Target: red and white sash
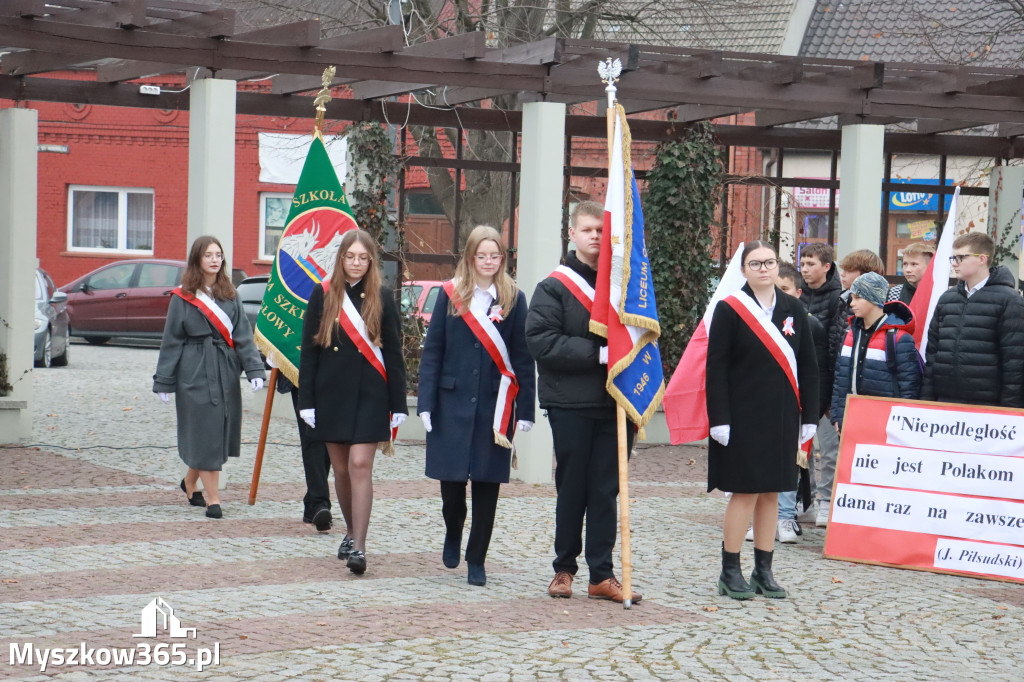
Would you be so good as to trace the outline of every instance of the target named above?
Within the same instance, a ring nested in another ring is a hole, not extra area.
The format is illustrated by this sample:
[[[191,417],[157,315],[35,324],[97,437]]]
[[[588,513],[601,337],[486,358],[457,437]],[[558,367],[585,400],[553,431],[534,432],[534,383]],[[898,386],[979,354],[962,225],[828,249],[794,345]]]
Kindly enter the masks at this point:
[[[203,314],[220,334],[229,347],[234,348],[233,335],[233,322],[226,312],[220,307],[212,297],[200,290],[193,295],[185,291],[179,286],[172,290],[172,294],[177,295],[183,300],[193,305]]]
[[[465,310],[459,301],[457,308],[461,311],[460,316],[466,323],[470,330],[483,346],[499,370],[501,377],[492,427],[494,432],[495,443],[507,448],[513,447],[507,435],[514,410],[514,404],[519,388],[518,380],[512,368],[507,347],[495,325],[485,314],[473,311],[466,305]],[[443,288],[449,299],[455,300],[455,289],[453,281],[449,280],[443,284]]]
[[[796,357],[792,347],[755,300],[744,292],[737,292],[726,297],[724,301],[737,312],[771,354],[785,374],[793,390],[799,406],[800,398],[797,371]]]
[[[381,349],[371,341],[368,335],[365,322],[355,307],[347,291],[345,291],[338,320],[340,326],[362,355],[387,383],[387,374]],[[330,289],[330,279],[321,282],[325,293]],[[391,429],[391,440],[395,440],[397,433],[397,427]]]
[[[586,309],[590,314],[595,297],[595,290],[587,283],[585,279],[572,269],[564,265],[560,265],[549,275],[561,282]]]

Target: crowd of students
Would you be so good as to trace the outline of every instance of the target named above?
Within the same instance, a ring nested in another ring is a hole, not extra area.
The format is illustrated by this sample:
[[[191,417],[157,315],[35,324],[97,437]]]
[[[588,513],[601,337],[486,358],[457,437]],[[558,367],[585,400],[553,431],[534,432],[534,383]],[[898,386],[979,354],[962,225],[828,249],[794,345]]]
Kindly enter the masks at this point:
[[[773,541],[798,542],[797,499],[802,498],[806,512],[816,504],[815,525],[827,527],[839,444],[849,394],[1007,407],[1021,407],[1024,365],[1024,302],[1010,273],[1003,266],[992,266],[995,242],[985,233],[968,233],[955,238],[950,264],[959,284],[941,294],[927,331],[926,353],[922,359],[913,336],[917,323],[909,305],[935,251],[927,242],[914,243],[904,251],[904,283],[889,287],[880,257],[868,250],[853,251],[836,266],[830,246],[812,243],[802,249],[800,268],[779,261],[770,245],[752,241],[741,255],[748,285],[717,305],[709,337],[708,374],[708,406],[712,441],[709,448],[709,490],[717,488],[731,494],[725,520],[720,593],[742,600],[760,593],[770,597],[786,596],[771,574]],[[792,451],[772,453],[772,448],[761,446],[757,464],[745,463],[749,448],[731,438],[734,425],[743,433],[752,430],[774,444],[780,436],[754,420],[770,407],[772,419],[790,426],[784,442],[794,443],[791,432],[800,423],[802,443],[814,432],[818,455],[817,472],[812,459],[799,477],[794,472]],[[777,312],[790,296],[805,310],[818,372],[809,371],[801,324]],[[754,542],[754,570],[748,583],[740,573],[738,531],[749,522],[746,539]],[[787,472],[782,483],[763,473],[756,476],[757,490],[744,477],[766,467]],[[742,519],[730,511],[753,491],[758,497],[756,504],[743,507]],[[721,481],[716,474],[721,467],[744,469]],[[734,299],[742,299],[748,314],[737,316]],[[774,270],[775,291],[766,285]],[[778,496],[777,513],[769,501]],[[807,483],[817,473],[817,487]],[[782,416],[774,412],[784,405]]]
[[[706,386],[709,424],[708,489],[730,493],[724,520],[719,593],[738,599],[787,596],[772,574],[774,541],[796,542],[798,502],[826,527],[848,394],[1018,407],[1024,403],[1024,304],[1007,269],[991,265],[995,244],[986,234],[969,233],[956,238],[950,263],[960,283],[942,294],[927,333],[927,354],[922,362],[913,338],[916,321],[908,305],[935,249],[926,243],[912,244],[904,253],[905,284],[889,287],[881,258],[866,249],[850,253],[836,266],[830,246],[815,242],[802,249],[799,267],[781,261],[772,244],[752,240],[741,254],[745,286],[718,303],[709,329]],[[507,253],[498,231],[484,225],[472,230],[453,278],[440,294],[424,341],[417,406],[427,435],[425,474],[439,482],[444,534],[442,564],[455,569],[462,559],[467,485],[472,499],[472,522],[464,554],[469,584],[486,585],[485,559],[494,526],[501,483],[509,482],[515,432],[533,428],[535,396],[547,415],[554,438],[556,500],[552,597],[570,598],[581,552],[589,568],[588,597],[622,602],[625,595],[613,567],[618,487],[615,405],[606,388],[608,353],[604,340],[589,330],[604,214],[601,204],[582,201],[570,216],[569,236],[575,247],[528,301],[507,272]],[[367,571],[367,536],[373,499],[372,471],[376,449],[386,449],[408,412],[399,313],[391,292],[381,284],[379,247],[365,231],[351,230],[342,237],[332,277],[313,290],[304,318],[298,387],[290,386],[300,433],[307,488],[302,519],[324,532],[333,526],[327,477],[331,466],[346,532],[336,554],[355,575]],[[226,460],[239,454],[241,411],[237,377],[244,370],[255,391],[262,387],[264,371],[247,322],[225,273],[230,272],[217,239],[202,236],[193,244],[182,284],[172,298],[152,390],[166,403],[175,393],[180,456],[189,468],[180,485],[189,503],[220,519],[217,477]],[[754,542],[754,567],[748,583],[741,570],[740,553],[745,538]],[[807,454],[812,438],[819,454],[798,464],[797,447]],[[195,489],[200,478],[209,500]]]

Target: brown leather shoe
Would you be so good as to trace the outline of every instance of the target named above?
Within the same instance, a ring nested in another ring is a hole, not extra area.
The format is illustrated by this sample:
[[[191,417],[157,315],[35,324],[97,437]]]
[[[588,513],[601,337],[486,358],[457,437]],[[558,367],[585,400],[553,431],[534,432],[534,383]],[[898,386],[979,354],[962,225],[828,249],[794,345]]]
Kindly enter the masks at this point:
[[[603,581],[596,585],[592,583],[588,585],[588,596],[592,599],[602,599],[611,600],[620,603],[623,601],[623,587],[619,580],[613,577]],[[632,602],[635,603],[641,601],[642,597],[638,592],[632,591]]]
[[[559,571],[555,576],[548,588],[548,594],[552,597],[568,598],[572,596],[572,585],[573,577],[570,573],[563,571]]]

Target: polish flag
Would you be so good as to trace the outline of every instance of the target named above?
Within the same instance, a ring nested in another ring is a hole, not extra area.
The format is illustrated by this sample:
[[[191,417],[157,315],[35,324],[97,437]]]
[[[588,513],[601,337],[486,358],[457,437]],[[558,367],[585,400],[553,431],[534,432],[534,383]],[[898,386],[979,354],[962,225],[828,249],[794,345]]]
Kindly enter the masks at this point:
[[[729,264],[703,316],[688,344],[665,392],[663,403],[672,444],[683,444],[703,439],[709,436],[709,426],[706,403],[706,363],[709,329],[714,311],[719,301],[741,289],[745,282],[742,272],[741,254],[744,246],[741,242]]]
[[[926,349],[928,338],[928,330],[939,298],[947,291],[951,269],[949,258],[952,254],[955,233],[957,206],[960,189],[958,185],[953,195],[944,227],[936,248],[936,252],[918,285],[910,304],[915,322],[913,336],[922,359],[926,357]]]

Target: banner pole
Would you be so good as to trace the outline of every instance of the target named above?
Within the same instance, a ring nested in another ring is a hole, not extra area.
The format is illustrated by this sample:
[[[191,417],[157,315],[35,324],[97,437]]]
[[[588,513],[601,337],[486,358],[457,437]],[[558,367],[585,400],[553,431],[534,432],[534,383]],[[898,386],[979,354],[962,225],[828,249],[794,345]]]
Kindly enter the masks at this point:
[[[273,405],[279,369],[275,367],[271,371],[267,386],[267,395],[254,466],[248,501],[248,505],[254,505],[256,498],[269,426],[269,421]]]
[[[624,609],[631,609],[632,603],[631,570],[632,572],[629,505],[627,427],[626,413],[622,405],[617,405],[618,470],[619,478],[621,538],[623,601]]]

